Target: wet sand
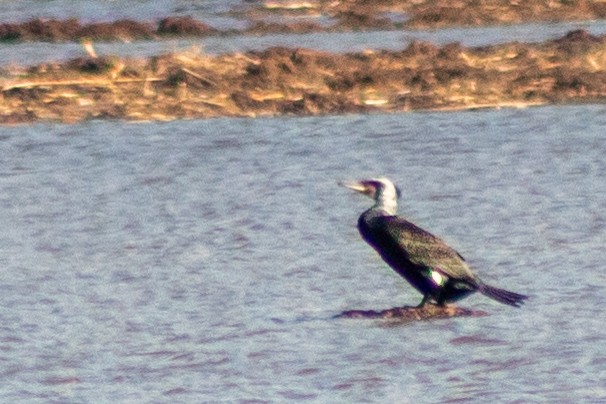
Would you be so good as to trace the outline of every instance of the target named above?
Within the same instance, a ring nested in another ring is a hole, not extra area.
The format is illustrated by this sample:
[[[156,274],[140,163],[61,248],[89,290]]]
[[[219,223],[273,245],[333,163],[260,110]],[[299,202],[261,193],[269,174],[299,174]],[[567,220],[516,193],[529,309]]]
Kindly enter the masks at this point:
[[[3,72],[1,81],[0,123],[15,123],[41,120],[67,122],[105,118],[132,120],[163,120],[233,116],[309,115],[512,107],[558,103],[603,102],[606,95],[606,38],[593,36],[584,31],[574,31],[560,39],[537,44],[512,43],[486,47],[468,48],[455,44],[439,47],[429,43],[415,42],[402,51],[370,51],[346,54],[336,54],[304,49],[271,48],[263,51],[211,56],[199,52],[181,53],[136,60],[92,56],[72,60],[63,64],[47,64]]]

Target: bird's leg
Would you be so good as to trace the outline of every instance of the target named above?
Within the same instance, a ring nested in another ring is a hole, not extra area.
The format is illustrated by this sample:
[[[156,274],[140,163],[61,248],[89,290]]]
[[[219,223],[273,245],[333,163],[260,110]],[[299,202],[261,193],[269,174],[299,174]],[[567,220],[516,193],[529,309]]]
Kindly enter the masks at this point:
[[[427,295],[424,295],[422,300],[418,306],[415,307],[420,308],[421,308],[426,304],[429,299],[429,294],[425,294]]]
[[[446,302],[445,301],[442,297],[442,291],[440,291],[436,299],[436,304],[441,307],[445,307],[446,306]]]

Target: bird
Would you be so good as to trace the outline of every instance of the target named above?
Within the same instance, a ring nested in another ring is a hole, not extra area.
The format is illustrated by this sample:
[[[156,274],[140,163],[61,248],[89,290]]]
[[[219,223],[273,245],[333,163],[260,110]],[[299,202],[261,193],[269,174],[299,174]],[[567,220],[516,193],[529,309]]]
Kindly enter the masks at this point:
[[[422,302],[416,307],[422,307],[426,304],[435,304],[442,306],[458,301],[476,292],[480,293],[498,302],[519,308],[528,297],[524,295],[491,286],[480,280],[471,270],[463,256],[441,239],[402,217],[396,215],[401,190],[387,178],[381,177],[359,181],[341,181],[340,185],[371,197],[375,202],[371,208],[362,213],[358,220],[357,227],[363,239],[374,248],[386,263],[423,295]]]

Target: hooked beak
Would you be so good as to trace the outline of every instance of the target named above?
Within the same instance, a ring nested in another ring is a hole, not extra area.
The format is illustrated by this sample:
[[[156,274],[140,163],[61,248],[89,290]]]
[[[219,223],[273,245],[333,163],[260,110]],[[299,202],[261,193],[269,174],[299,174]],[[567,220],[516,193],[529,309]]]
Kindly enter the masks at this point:
[[[338,184],[339,185],[353,190],[364,194],[368,193],[369,190],[367,184],[366,186],[363,182],[355,181],[339,181]]]

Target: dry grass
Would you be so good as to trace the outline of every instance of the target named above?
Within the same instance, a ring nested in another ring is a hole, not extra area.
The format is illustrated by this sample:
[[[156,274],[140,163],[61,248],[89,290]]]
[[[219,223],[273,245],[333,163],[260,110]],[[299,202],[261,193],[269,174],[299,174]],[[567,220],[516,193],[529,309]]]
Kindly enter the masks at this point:
[[[193,118],[203,118],[220,116],[303,115],[382,111],[405,111],[423,109],[457,109],[511,107],[564,102],[602,102],[606,96],[606,41],[577,30],[560,39],[540,44],[508,44],[478,48],[465,48],[457,44],[439,47],[426,43],[414,43],[402,51],[385,51],[338,54],[301,49],[272,48],[266,51],[209,56],[198,50],[143,59],[122,59],[107,57],[76,59],[61,65],[42,65],[29,68],[15,68],[5,71],[0,78],[0,122],[11,123],[38,120],[73,122],[87,119],[108,118],[135,120]]]

